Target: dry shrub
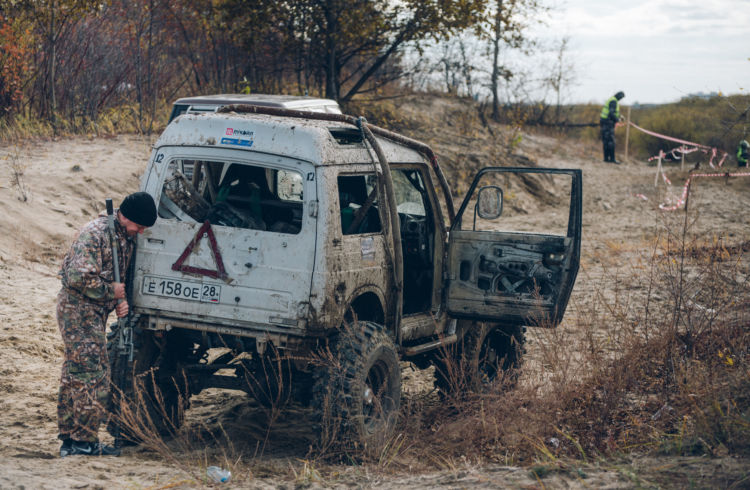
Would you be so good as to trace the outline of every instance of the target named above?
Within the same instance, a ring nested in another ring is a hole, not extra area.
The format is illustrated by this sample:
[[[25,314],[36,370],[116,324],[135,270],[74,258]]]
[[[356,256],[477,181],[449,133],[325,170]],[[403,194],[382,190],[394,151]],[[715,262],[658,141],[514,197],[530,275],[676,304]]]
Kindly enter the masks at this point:
[[[401,102],[397,99],[389,99],[371,100],[360,98],[354,98],[342,107],[344,113],[359,117],[360,116],[364,117],[368,123],[398,132],[402,132],[414,127],[418,122],[412,120],[401,111],[399,106]]]
[[[154,368],[141,370],[135,365],[131,367],[130,383],[125,392],[113,386],[115,400],[124,400],[110,418],[122,428],[124,441],[137,442],[141,449],[153,453],[198,482],[205,482],[206,466],[217,465],[231,470],[235,482],[251,478],[257,466],[263,464],[266,447],[281,442],[270,435],[281,423],[289,430],[289,420],[279,421],[285,412],[295,372],[290,369],[290,359],[273,349],[264,362],[253,362],[242,354],[232,359],[229,352],[218,355],[216,363],[224,364],[230,359],[242,381],[242,389],[258,401],[263,415],[257,427],[243,427],[234,418],[242,415],[241,407],[218,403],[213,406],[214,414],[211,418],[189,417],[190,423],[178,424],[172,420],[184,420],[191,383],[178,373],[167,386]],[[298,432],[291,437],[301,450],[295,463],[289,463],[287,476],[302,484],[322,481],[322,472],[315,466],[343,462],[368,464],[373,463],[386,468],[399,453],[402,436],[388,434],[380,439],[352,440],[353,431],[347,429],[336,404],[337,397],[329,394],[312,410],[306,411],[305,418],[315,436],[311,442]],[[340,356],[327,343],[304,359],[296,359],[332,373],[330,383],[332,387],[342,384],[335,376],[343,376]],[[340,336],[357,336],[357,319],[341,328]],[[175,404],[166,400],[176,393],[180,401]],[[276,468],[273,473],[281,477],[285,470]],[[295,405],[294,410],[299,416],[301,407]],[[258,409],[251,416],[258,419]],[[256,439],[254,447],[247,442]],[[176,405],[178,414],[172,412]]]
[[[185,421],[185,411],[189,405],[190,383],[186,377],[178,372],[166,385],[160,380],[158,371],[152,368],[141,371],[135,364],[131,368],[130,382],[124,391],[113,385],[113,395],[119,408],[111,414],[111,423],[118,424],[122,431],[122,438],[127,443],[137,443],[140,451],[152,452],[196,482],[208,484],[206,473],[207,466],[216,465],[231,471],[233,483],[252,480],[254,465],[263,454],[286,402],[286,391],[289,381],[286,359],[277,355],[270,355],[271,361],[262,364],[260,370],[252,371],[240,359],[237,363],[238,371],[245,385],[243,390],[257,398],[262,398],[260,415],[262,428],[258,432],[257,427],[247,427],[244,432],[238,432],[233,416],[241,416],[241,407],[216,404],[227,417],[218,412],[211,418],[192,417]],[[168,402],[166,397],[175,397],[179,400],[176,404]],[[269,377],[261,383],[263,376]],[[258,418],[257,410],[253,417]]]
[[[327,393],[320,401],[320,405],[312,407],[319,412],[314,416],[314,428],[319,440],[315,441],[315,446],[311,448],[312,456],[316,459],[331,459],[341,456],[340,436],[342,431],[342,420],[337,416],[331,391],[336,380],[332,380],[331,384],[327,388]],[[330,345],[326,344],[312,354],[311,363],[318,369],[332,368],[331,372],[341,372],[341,365]]]
[[[148,383],[155,384],[154,372],[150,371],[135,379],[131,397],[115,388],[116,396],[122,400],[118,411],[110,416],[127,435],[126,441],[135,439],[142,449],[156,453],[163,460],[182,471],[189,477],[197,482],[206,482],[205,469],[219,459],[221,466],[236,472],[234,463],[240,459],[232,452],[231,440],[224,434],[218,435],[204,425],[201,430],[179,429],[173,424],[168,423],[166,429],[155,418],[169,420],[168,411],[161,391],[158,387],[151,389],[147,388]],[[187,391],[187,387],[182,385],[179,389],[182,398]],[[219,458],[210,448],[217,448],[221,454]]]
[[[592,295],[578,295],[562,327],[530,329],[532,353],[517,384],[510,374],[488,392],[472,393],[471,370],[446,349],[444,363],[438,367],[456,394],[441,397],[435,390],[425,389],[405,394],[396,430],[377,444],[340,444],[343,432],[330,397],[319,408],[320,437],[302,465],[292,468],[293,478],[301,484],[318,483],[326,471],[317,465],[345,461],[383,472],[455,469],[475,464],[534,465],[534,475],[540,479],[548,471],[575,471],[565,460],[587,462],[617,455],[662,452],[670,454],[749,455],[750,447],[750,378],[747,365],[750,348],[750,305],[745,279],[750,272],[746,255],[748,240],[730,244],[713,236],[692,232],[693,220],[676,217],[661,222],[658,236],[631,251],[622,249],[614,261],[583,268],[581,284]],[[144,431],[146,445],[177,464],[198,480],[209,461],[217,457],[236,472],[248,466],[233,444],[238,435],[204,427],[197,434],[179,430],[168,444],[156,433]],[[331,349],[323,348],[309,361],[318,366],[335,366],[339,361]]]
[[[512,390],[470,395],[439,403],[427,401],[406,403],[401,430],[406,433],[402,462],[441,468],[451,467],[457,460],[474,462],[525,463],[571,458],[585,461],[624,453],[665,452],[671,454],[750,455],[750,380],[747,365],[750,348],[750,303],[745,279],[750,271],[745,253],[747,241],[729,245],[716,237],[692,232],[695,222],[688,216],[677,215],[661,223],[661,234],[642,247],[642,256],[620,254],[617,265],[585,278],[594,294],[574,304],[564,326],[557,329],[532,329],[536,357],[526,364],[522,382]],[[466,373],[459,364],[446,367],[454,373],[459,386]]]
[[[31,197],[31,193],[25,178],[25,172],[26,166],[21,157],[20,149],[18,145],[14,145],[10,152],[6,155],[2,157],[8,170],[10,186],[15,190],[18,200],[25,202],[29,201]]]

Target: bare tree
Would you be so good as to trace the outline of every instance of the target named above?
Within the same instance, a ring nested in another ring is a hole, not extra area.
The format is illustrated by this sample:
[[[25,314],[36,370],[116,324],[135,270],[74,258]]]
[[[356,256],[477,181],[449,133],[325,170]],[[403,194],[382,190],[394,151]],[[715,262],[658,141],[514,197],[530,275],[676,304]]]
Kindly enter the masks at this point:
[[[569,58],[568,54],[570,38],[566,36],[560,39],[556,51],[555,61],[551,68],[549,75],[545,79],[545,81],[553,91],[555,98],[555,114],[554,121],[557,125],[562,122],[562,103],[564,99],[566,90],[575,81],[575,69]]]
[[[56,89],[57,81],[58,49],[59,41],[71,27],[78,22],[88,13],[98,10],[101,3],[94,0],[23,0],[18,2],[10,1],[4,1],[3,9],[28,18],[44,42],[43,56],[44,70],[44,75],[41,79],[44,83],[46,95],[45,111],[48,118],[55,124],[58,106]]]
[[[530,47],[534,43],[525,36],[526,23],[528,18],[545,10],[538,0],[494,0],[488,18],[492,20],[489,29],[484,30],[484,36],[490,40],[492,62],[490,84],[490,88],[492,99],[492,110],[491,117],[496,120],[500,119],[499,85],[501,79],[507,80],[512,76],[512,72],[506,67],[500,64],[500,53],[504,47],[517,48]]]
[[[396,64],[390,63],[399,57],[407,45],[417,45],[432,40],[447,38],[464,28],[479,23],[483,17],[484,0],[460,0],[448,2],[441,0],[406,0],[399,2],[383,0],[299,0],[284,2],[275,2],[271,0],[231,0],[226,4],[238,15],[233,22],[248,26],[248,19],[260,12],[269,12],[272,26],[286,25],[292,27],[279,34],[294,37],[297,43],[281,42],[282,49],[288,46],[296,50],[303,49],[308,52],[304,68],[312,78],[321,77],[326,96],[345,103],[382,75],[384,81],[393,81]],[[288,23],[289,18],[304,19],[305,22]],[[287,59],[295,59],[293,53],[285,52]],[[249,28],[245,34],[254,35]]]

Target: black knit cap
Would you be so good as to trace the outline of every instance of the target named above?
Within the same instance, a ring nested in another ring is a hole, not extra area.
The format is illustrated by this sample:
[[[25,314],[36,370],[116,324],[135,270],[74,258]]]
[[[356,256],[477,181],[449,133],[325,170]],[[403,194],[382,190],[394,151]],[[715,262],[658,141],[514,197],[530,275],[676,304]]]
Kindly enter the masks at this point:
[[[139,225],[147,227],[153,226],[156,220],[157,214],[156,207],[153,199],[147,192],[137,192],[127,196],[122,202],[119,208],[120,212],[129,220]]]
[[[625,97],[625,95],[623,91],[618,91],[615,95],[615,97],[619,100]]]

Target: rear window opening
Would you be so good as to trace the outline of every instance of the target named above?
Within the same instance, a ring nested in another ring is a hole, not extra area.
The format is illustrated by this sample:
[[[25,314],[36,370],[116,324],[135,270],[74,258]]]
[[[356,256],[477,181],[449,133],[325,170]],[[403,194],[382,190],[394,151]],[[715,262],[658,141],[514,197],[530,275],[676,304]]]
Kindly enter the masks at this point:
[[[363,137],[361,131],[355,128],[329,128],[330,132],[337,144],[342,145],[346,145],[359,144],[363,142]]]
[[[173,160],[169,164],[160,199],[158,213],[161,218],[192,222],[208,221],[215,225],[292,234],[299,233],[302,225],[303,207],[303,179],[300,173],[292,170],[278,169],[243,163],[190,160]]]

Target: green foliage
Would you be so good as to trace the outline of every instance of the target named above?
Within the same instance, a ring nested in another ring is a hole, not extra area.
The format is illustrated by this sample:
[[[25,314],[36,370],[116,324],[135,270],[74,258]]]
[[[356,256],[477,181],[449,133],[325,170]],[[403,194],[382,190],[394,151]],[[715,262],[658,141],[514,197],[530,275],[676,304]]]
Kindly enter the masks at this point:
[[[724,151],[728,153],[729,163],[736,153],[738,143],[750,135],[750,95],[737,94],[728,96],[722,95],[709,98],[692,97],[668,104],[631,107],[631,122],[645,129],[661,134],[718,149],[720,159]],[[600,139],[598,124],[601,104],[567,105],[563,109],[565,116],[558,128],[569,136],[595,141]],[[660,149],[667,152],[681,145],[651,136],[631,127],[629,134],[629,155],[634,158],[645,159],[658,154]],[[512,124],[512,115],[522,113],[528,124],[546,125],[545,106],[521,104],[512,108],[506,107],[501,113],[500,122]],[[626,132],[624,124],[616,129],[616,138],[619,152],[624,150]],[[689,158],[705,162],[709,158],[701,152]],[[627,106],[621,106],[621,113],[624,118],[627,114]]]
[[[708,146],[715,147],[732,155],[736,153],[737,143],[750,133],[750,95],[734,95],[730,96],[718,96],[707,99],[695,97],[683,99],[676,103],[633,109],[631,115],[632,121],[644,128],[658,133]],[[679,145],[630,129],[630,153],[641,158],[658,154],[660,149],[667,151]]]

